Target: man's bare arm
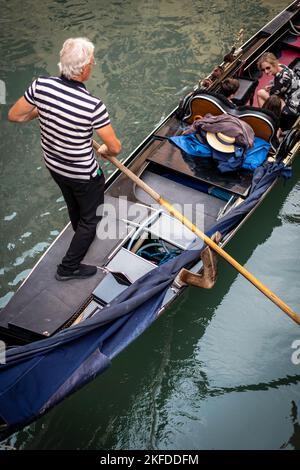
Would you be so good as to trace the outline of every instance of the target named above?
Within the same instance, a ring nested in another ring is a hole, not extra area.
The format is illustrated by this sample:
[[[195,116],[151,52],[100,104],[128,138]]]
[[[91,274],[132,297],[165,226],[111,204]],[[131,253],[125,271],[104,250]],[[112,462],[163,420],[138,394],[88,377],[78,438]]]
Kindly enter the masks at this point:
[[[108,125],[96,130],[97,135],[99,136],[103,143],[97,151],[98,155],[104,158],[111,156],[115,156],[119,154],[121,150],[121,144],[114,131],[113,127],[110,124]]]
[[[8,115],[8,120],[12,122],[27,122],[32,120],[38,117],[38,113],[37,108],[33,105],[32,105],[23,97],[21,97],[10,109]]]

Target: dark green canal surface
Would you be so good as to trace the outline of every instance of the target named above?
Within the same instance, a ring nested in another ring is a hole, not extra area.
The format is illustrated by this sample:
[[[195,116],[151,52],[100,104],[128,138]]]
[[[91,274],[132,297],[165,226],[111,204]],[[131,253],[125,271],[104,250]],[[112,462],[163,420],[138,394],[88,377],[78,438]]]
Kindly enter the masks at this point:
[[[65,401],[35,423],[9,438],[1,445],[22,449],[300,449],[300,365],[292,362],[292,343],[300,338],[300,328],[228,265],[220,261],[217,286],[209,292],[191,288],[145,333],[113,361],[112,367],[101,376]],[[240,2],[235,0],[198,1],[184,0],[147,0],[109,1],[103,0],[1,1],[0,80],[6,84],[6,96],[0,107],[1,123],[1,191],[0,234],[1,240],[0,287],[1,307],[5,305],[42,254],[68,221],[65,204],[42,162],[37,122],[19,125],[6,122],[7,111],[36,76],[57,74],[58,53],[64,40],[72,36],[87,36],[95,43],[97,64],[87,85],[90,91],[102,98],[109,110],[112,122],[123,144],[122,158],[126,157],[135,147],[177,104],[180,98],[214,67],[230,49],[238,31],[244,27],[246,40],[289,3],[281,0]],[[232,255],[295,310],[300,313],[300,155],[294,164],[292,179],[279,183],[227,248]],[[107,176],[113,171],[109,164],[103,164]]]

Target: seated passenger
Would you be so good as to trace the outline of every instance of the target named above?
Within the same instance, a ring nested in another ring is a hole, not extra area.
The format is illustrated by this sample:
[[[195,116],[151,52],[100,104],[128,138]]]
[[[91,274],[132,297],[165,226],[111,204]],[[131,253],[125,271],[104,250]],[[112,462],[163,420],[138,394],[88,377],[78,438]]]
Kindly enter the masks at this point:
[[[267,99],[262,105],[262,109],[265,109],[270,111],[278,118],[278,122],[280,121],[282,102],[279,96],[275,95],[270,95]],[[281,128],[278,128],[277,133],[277,139],[278,137],[279,139],[282,134],[282,132]]]
[[[225,78],[221,83],[221,87],[218,93],[224,96],[231,102],[234,97],[235,94],[239,88],[239,82],[237,79],[231,78]]]
[[[279,63],[278,59],[272,53],[266,52],[260,58],[257,64],[259,69],[268,76],[273,78],[269,85],[262,89],[258,90],[257,97],[258,95],[258,103],[261,108],[265,101],[272,95],[276,95],[280,97],[282,114],[294,117],[296,119],[300,112],[300,80],[294,71],[285,65]]]

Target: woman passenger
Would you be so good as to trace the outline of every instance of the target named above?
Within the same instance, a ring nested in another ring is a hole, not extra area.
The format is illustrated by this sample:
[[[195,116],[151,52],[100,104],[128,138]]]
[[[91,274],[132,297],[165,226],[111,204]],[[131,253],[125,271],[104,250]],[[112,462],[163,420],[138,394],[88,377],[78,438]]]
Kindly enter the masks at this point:
[[[276,117],[278,121],[278,125],[280,123],[281,111],[282,102],[279,96],[275,95],[271,95],[263,104],[262,109],[265,109],[271,111]],[[280,127],[279,127],[277,131],[277,138],[280,138],[282,134],[282,131]]]
[[[259,69],[272,79],[271,83],[264,88],[259,90],[257,94],[259,107],[262,107],[265,102],[270,96],[275,95],[279,96],[281,100],[281,106],[282,114],[287,115],[291,115],[295,118],[300,114],[300,80],[294,71],[288,67],[280,63],[273,53],[267,52],[260,57],[257,64]]]

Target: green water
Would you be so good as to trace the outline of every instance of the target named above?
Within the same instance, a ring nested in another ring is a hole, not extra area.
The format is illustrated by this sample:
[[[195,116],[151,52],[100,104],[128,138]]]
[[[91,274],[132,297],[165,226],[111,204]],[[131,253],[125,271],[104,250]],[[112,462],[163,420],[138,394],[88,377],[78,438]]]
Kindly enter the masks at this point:
[[[300,366],[292,363],[292,342],[300,337],[300,329],[268,300],[224,262],[220,262],[218,283],[212,291],[199,291],[192,288],[147,331],[116,359],[108,371],[39,420],[2,443],[20,449],[185,449],[300,448],[299,386]],[[0,305],[4,306],[41,255],[68,221],[63,199],[44,168],[41,156],[37,123],[19,125],[6,122],[7,110],[37,75],[56,74],[59,50],[63,41],[70,36],[88,36],[95,44],[97,65],[87,87],[107,104],[114,127],[123,144],[123,158],[175,107],[180,98],[228,52],[238,31],[244,27],[246,40],[289,3],[281,0],[240,2],[235,0],[197,1],[184,0],[72,1],[36,1],[0,0],[0,79],[6,83],[6,104],[0,105],[1,127],[1,202],[0,225],[1,247],[0,278]],[[291,181],[280,182],[228,247],[228,251],[295,310],[300,312],[300,163],[296,160]],[[107,175],[113,171],[107,164],[105,170]]]

